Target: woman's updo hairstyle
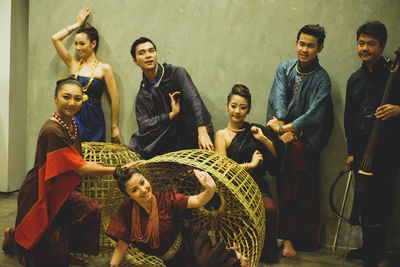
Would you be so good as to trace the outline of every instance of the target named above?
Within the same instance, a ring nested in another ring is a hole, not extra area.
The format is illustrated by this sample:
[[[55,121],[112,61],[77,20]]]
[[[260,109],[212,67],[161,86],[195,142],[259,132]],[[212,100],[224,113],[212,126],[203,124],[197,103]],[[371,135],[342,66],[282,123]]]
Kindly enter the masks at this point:
[[[227,103],[229,103],[230,102],[233,95],[238,95],[245,98],[246,99],[248,103],[249,109],[251,108],[251,95],[249,90],[245,85],[241,84],[235,84],[232,88],[227,98]]]
[[[72,76],[67,76],[62,78],[61,77],[58,81],[57,79],[55,90],[55,96],[59,95],[58,94],[58,92],[62,87],[63,85],[68,84],[73,84],[78,85],[82,92],[82,86],[77,80],[77,79]]]
[[[96,53],[99,46],[99,37],[98,32],[92,25],[87,22],[81,26],[77,31],[77,34],[82,33],[86,33],[91,43],[94,41],[96,41],[96,45],[94,49],[94,50]]]
[[[133,174],[141,174],[139,170],[135,168],[123,168],[119,165],[118,165],[115,170],[113,174],[114,179],[118,182],[117,183],[118,187],[123,194],[127,196],[129,196],[126,191],[125,185],[127,181],[131,178]]]

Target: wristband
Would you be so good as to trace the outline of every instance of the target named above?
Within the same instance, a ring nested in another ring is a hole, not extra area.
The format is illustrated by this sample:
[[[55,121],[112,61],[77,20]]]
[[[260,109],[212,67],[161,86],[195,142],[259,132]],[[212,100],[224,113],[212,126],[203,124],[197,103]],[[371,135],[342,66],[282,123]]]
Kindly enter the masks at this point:
[[[280,126],[279,124],[278,134],[281,135],[284,133],[283,127],[282,123]]]

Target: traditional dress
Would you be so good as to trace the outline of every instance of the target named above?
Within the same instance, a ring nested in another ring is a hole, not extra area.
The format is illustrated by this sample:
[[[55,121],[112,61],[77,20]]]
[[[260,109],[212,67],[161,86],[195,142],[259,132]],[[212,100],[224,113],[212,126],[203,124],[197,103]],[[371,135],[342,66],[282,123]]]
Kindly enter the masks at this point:
[[[69,251],[95,255],[98,254],[98,241],[100,221],[99,206],[80,193],[73,191],[80,182],[80,176],[73,171],[83,166],[85,162],[81,156],[81,149],[79,135],[73,141],[68,135],[65,129],[58,123],[49,119],[43,126],[39,134],[37,145],[34,167],[29,171],[21,187],[18,197],[18,208],[16,220],[15,241],[17,245],[17,253],[21,263],[27,266],[68,266],[69,260]]]
[[[259,166],[251,171],[250,173],[259,187],[262,194],[262,196],[266,213],[266,233],[263,252],[261,258],[261,262],[276,262],[278,259],[278,250],[276,241],[277,235],[277,213],[276,206],[271,197],[270,189],[268,184],[264,177],[267,171],[274,176],[278,174],[279,170],[279,160],[273,156],[266,146],[254,138],[251,129],[252,126],[256,126],[263,130],[264,135],[270,139],[273,143],[279,157],[279,155],[282,150],[282,144],[272,133],[272,131],[261,125],[244,122],[243,127],[246,130],[236,133],[231,143],[227,150],[227,156],[239,163],[251,162],[254,151],[257,150],[263,155],[263,163]]]
[[[211,125],[211,117],[188,73],[184,68],[164,63],[163,65],[158,64],[158,69],[155,83],[151,84],[143,73],[143,79],[136,100],[136,117],[139,131],[132,135],[129,145],[130,149],[139,154],[146,159],[168,152],[186,149],[198,148],[198,136],[197,127]],[[171,103],[169,95],[177,91],[180,92],[180,113],[170,121],[169,114],[171,111]],[[210,126],[208,129],[211,138],[213,138],[213,130]]]
[[[313,249],[319,245],[318,193],[318,179],[319,157],[320,153],[327,143],[333,126],[333,112],[330,94],[330,79],[326,71],[319,64],[317,57],[310,65],[303,69],[297,59],[287,61],[280,64],[276,72],[268,103],[267,122],[274,117],[284,120],[286,124],[291,123],[297,130],[298,140],[285,147],[282,159],[282,178],[278,179],[278,190],[280,210],[279,217],[279,236],[284,239],[292,241],[296,249]]]
[[[225,249],[222,243],[214,247],[211,245],[211,241],[206,232],[201,231],[197,228],[185,228],[182,223],[182,217],[186,209],[189,196],[186,196],[173,190],[167,190],[152,193],[155,195],[158,210],[159,220],[159,248],[151,248],[151,242],[139,242],[132,237],[132,211],[133,199],[127,199],[122,203],[117,211],[113,216],[107,229],[106,234],[115,240],[121,240],[128,244],[132,244],[148,255],[163,256],[170,248],[177,237],[179,232],[183,231],[183,237],[182,244],[172,258],[165,262],[167,266],[205,266],[240,266],[240,262],[236,259],[236,255],[234,251]],[[143,234],[149,221],[149,214],[140,206],[140,223]]]
[[[87,101],[83,102],[79,112],[75,114],[74,118],[78,126],[78,128],[82,143],[83,142],[105,142],[105,123],[104,114],[101,105],[101,98],[105,84],[101,79],[94,78],[85,93],[87,94],[89,98]],[[80,82],[83,87],[87,85],[91,77],[77,76],[77,80]]]
[[[377,252],[384,248],[387,228],[395,200],[395,181],[398,172],[400,143],[398,138],[400,133],[400,119],[398,115],[382,122],[381,127],[380,134],[377,138],[377,149],[373,156],[374,162],[372,163],[374,176],[367,181],[367,195],[361,211],[361,220],[363,235],[363,255],[364,264],[371,264],[367,266],[377,266],[379,257]],[[357,172],[364,154],[373,127],[374,113],[381,102],[389,75],[389,71],[382,57],[374,65],[371,74],[368,68],[363,64],[362,67],[352,74],[347,83],[346,100],[344,119],[344,124],[347,142],[348,155],[354,156],[354,168]],[[389,98],[389,104],[400,105],[400,80],[397,74],[397,80]]]

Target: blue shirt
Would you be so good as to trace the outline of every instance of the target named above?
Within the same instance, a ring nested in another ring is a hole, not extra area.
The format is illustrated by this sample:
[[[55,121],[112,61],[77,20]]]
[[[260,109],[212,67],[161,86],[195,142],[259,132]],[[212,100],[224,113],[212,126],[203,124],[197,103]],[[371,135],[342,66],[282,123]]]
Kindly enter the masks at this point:
[[[291,123],[298,131],[302,132],[302,137],[308,147],[313,151],[319,153],[327,144],[333,125],[333,108],[330,94],[331,84],[329,76],[325,70],[319,64],[317,57],[311,64],[304,69],[298,63],[298,59],[289,60],[281,63],[277,69],[270,95],[268,103],[267,118],[267,122],[274,116],[281,120],[284,120],[286,124]],[[296,69],[296,64],[298,69],[302,73],[306,73],[309,75],[304,75],[298,90],[289,109],[288,106],[292,99],[293,95],[293,87],[299,75]]]

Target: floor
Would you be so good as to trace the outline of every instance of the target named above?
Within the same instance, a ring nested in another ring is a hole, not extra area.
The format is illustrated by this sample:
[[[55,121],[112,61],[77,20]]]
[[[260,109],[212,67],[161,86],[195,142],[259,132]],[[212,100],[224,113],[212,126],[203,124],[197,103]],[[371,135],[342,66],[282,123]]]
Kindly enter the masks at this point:
[[[285,258],[281,258],[278,263],[272,264],[266,264],[260,263],[257,267],[267,267],[271,266],[276,267],[321,267],[319,266],[328,267],[335,266],[354,267],[363,266],[361,260],[347,261],[343,263],[343,256],[346,250],[338,249],[333,253],[331,248],[325,247],[316,252],[298,252],[297,256],[291,259]],[[0,229],[4,229],[7,227],[13,226],[15,221],[17,200],[17,193],[12,193],[10,194],[0,194]],[[15,256],[6,255],[0,251],[0,267],[14,267],[21,266]],[[110,255],[105,256],[89,257],[89,262],[88,267],[97,267],[108,266]],[[393,255],[380,263],[379,267],[400,267],[400,255]],[[3,243],[4,236],[0,233],[0,243]],[[126,262],[125,262],[119,266],[131,266]],[[74,267],[78,265],[70,265]]]

